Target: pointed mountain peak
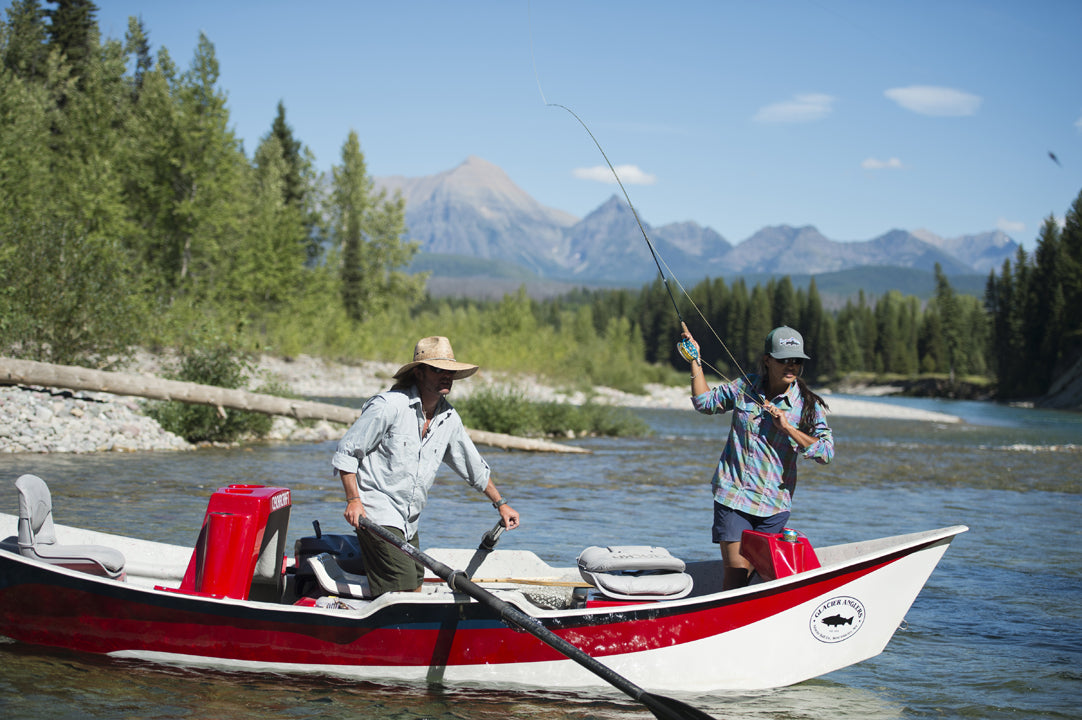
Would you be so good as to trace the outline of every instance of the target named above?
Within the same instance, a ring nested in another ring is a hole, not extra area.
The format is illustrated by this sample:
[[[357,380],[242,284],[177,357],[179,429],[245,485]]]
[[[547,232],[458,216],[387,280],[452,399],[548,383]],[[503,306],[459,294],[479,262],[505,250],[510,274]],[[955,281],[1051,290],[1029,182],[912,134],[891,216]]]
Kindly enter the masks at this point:
[[[485,178],[489,178],[496,177],[509,179],[505,172],[499,167],[475,155],[470,155],[459,165],[443,174],[449,176],[467,176]]]

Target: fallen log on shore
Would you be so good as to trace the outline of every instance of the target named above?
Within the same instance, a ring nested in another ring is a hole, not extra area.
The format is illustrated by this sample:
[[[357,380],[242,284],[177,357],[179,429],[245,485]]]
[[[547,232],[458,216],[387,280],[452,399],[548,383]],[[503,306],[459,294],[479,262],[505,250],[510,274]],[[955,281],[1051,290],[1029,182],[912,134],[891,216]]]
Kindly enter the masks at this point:
[[[214,406],[224,413],[225,408],[305,419],[322,420],[351,425],[361,413],[359,409],[326,403],[281,397],[196,383],[164,379],[147,375],[96,370],[87,368],[0,357],[0,384],[40,386],[73,390],[105,392],[113,394]],[[589,453],[585,449],[544,440],[469,429],[469,434],[475,443],[505,449],[545,452],[574,453]]]

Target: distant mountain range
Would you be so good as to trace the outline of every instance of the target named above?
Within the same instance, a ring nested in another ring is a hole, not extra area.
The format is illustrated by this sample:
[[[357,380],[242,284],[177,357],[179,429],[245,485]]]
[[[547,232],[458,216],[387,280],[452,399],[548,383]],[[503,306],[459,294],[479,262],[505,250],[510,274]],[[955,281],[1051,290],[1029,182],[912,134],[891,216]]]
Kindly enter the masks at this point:
[[[422,178],[375,177],[375,186],[404,194],[409,237],[422,245],[412,269],[433,272],[430,288],[442,278],[473,278],[487,278],[496,287],[512,287],[525,283],[540,286],[641,286],[657,277],[657,269],[630,207],[616,194],[584,218],[538,204],[495,165],[473,156],[452,170]],[[981,287],[990,270],[998,270],[1005,259],[1013,259],[1019,245],[999,230],[947,239],[926,231],[892,230],[868,241],[840,242],[825,237],[814,227],[769,226],[734,246],[714,230],[691,221],[651,227],[640,214],[640,221],[667,269],[688,288],[706,277],[762,276],[814,277],[822,291],[824,279],[848,278],[841,282],[879,294],[896,286],[872,287],[890,279],[918,278],[926,285],[937,262],[964,293],[972,286]],[[884,267],[913,272],[883,273]]]

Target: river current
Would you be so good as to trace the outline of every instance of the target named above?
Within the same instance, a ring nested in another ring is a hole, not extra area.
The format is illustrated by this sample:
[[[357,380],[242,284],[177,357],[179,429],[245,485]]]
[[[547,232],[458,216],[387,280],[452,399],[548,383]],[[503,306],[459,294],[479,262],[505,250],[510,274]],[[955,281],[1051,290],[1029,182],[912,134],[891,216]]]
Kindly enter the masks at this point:
[[[884,414],[901,403],[960,416],[964,422],[939,424],[889,419],[832,417],[838,455],[830,466],[802,463],[791,524],[819,546],[960,524],[971,527],[953,542],[883,655],[793,687],[753,693],[676,697],[718,718],[790,720],[893,718],[1079,718],[1082,682],[1082,415],[968,402],[888,399]],[[259,718],[263,720],[316,718],[609,720],[653,717],[615,689],[566,692],[380,685],[334,679],[191,670],[40,649],[0,640],[0,716],[7,718]],[[523,527],[500,538],[501,549],[531,549],[552,565],[571,566],[584,546],[620,544],[661,545],[685,560],[713,558],[709,480],[728,428],[728,419],[675,410],[643,411],[654,435],[640,439],[585,439],[574,442],[592,450],[590,455],[531,454],[483,449],[502,491],[522,515]],[[312,533],[313,519],[327,532],[344,532],[340,486],[329,470],[334,442],[171,453],[0,456],[0,508],[18,512],[13,480],[25,471],[41,475],[51,486],[56,522],[185,545],[193,544],[211,491],[230,482],[281,485],[293,490],[290,540]],[[421,526],[422,547],[473,547],[498,518],[487,502],[448,471],[438,480]]]

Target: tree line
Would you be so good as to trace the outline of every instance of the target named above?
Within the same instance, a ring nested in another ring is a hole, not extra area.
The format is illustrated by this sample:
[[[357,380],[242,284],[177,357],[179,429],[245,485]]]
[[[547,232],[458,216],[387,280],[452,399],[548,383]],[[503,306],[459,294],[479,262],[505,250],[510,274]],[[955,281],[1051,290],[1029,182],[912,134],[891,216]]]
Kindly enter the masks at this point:
[[[105,362],[137,342],[168,343],[194,327],[230,326],[234,332],[282,323],[298,331],[317,314],[339,333],[397,303],[415,304],[423,293],[425,278],[401,271],[418,248],[405,240],[404,200],[375,191],[355,131],[344,139],[340,161],[326,177],[315,172],[311,153],[293,135],[281,104],[250,158],[232,131],[213,44],[202,34],[188,68],[182,71],[164,47],[152,54],[148,32],[140,20],[131,17],[124,40],[100,38],[95,5],[87,0],[59,0],[47,8],[38,0],[14,0],[0,29],[0,266],[7,281],[0,297],[2,333],[10,350],[56,362]]]
[[[990,357],[998,379],[1000,394],[1006,397],[1030,397],[1045,394],[1056,380],[1082,358],[1082,314],[1078,310],[1082,305],[1082,192],[1066,214],[1062,227],[1051,217],[1044,223],[1032,255],[1019,248],[1014,263],[1005,261],[999,273],[991,273],[986,284],[985,300],[990,326]]]
[[[188,66],[182,69],[164,47],[152,52],[149,30],[133,17],[123,39],[101,38],[89,0],[13,0],[0,27],[0,302],[0,353],[51,362],[105,367],[125,361],[134,347],[161,348],[199,344],[284,355],[309,354],[342,360],[407,358],[417,337],[436,333],[453,337],[458,353],[493,368],[633,389],[651,381],[670,381],[687,372],[674,347],[680,327],[666,285],[659,280],[638,290],[582,290],[541,302],[521,291],[492,303],[426,297],[424,275],[406,272],[419,247],[409,239],[403,198],[376,191],[356,132],[345,135],[338,164],[320,174],[311,152],[292,132],[283,102],[268,110],[267,130],[250,154],[232,131],[213,44],[202,34]],[[984,299],[956,293],[937,267],[935,296],[925,301],[893,291],[875,298],[861,294],[836,311],[825,310],[814,281],[799,289],[783,277],[750,287],[742,280],[706,279],[675,299],[709,362],[726,376],[755,371],[766,334],[776,325],[788,324],[802,331],[814,360],[808,370],[823,381],[851,372],[904,375],[995,376],[1003,396],[1041,395],[1056,374],[1078,357],[1082,331],[1075,308],[1082,299],[1082,234],[1077,200],[1063,228],[1049,219],[1031,256],[1023,252],[990,277]]]
[[[795,288],[788,275],[749,287],[743,279],[708,278],[686,291],[674,307],[662,278],[639,290],[579,290],[555,299],[531,303],[520,292],[518,313],[529,310],[537,323],[563,329],[577,325],[585,329],[577,334],[619,341],[613,328],[624,322],[623,331],[630,331],[636,352],[648,364],[686,372],[687,365],[675,348],[679,333],[678,311],[699,343],[704,360],[723,377],[733,378],[758,371],[766,336],[774,326],[787,325],[800,330],[812,359],[806,370],[810,378],[828,382],[848,373],[912,376],[923,373],[937,373],[946,376],[986,376],[989,327],[981,299],[954,293],[943,270],[936,266],[936,295],[926,302],[893,290],[873,300],[861,292],[834,313],[825,309],[813,277],[807,288]]]

